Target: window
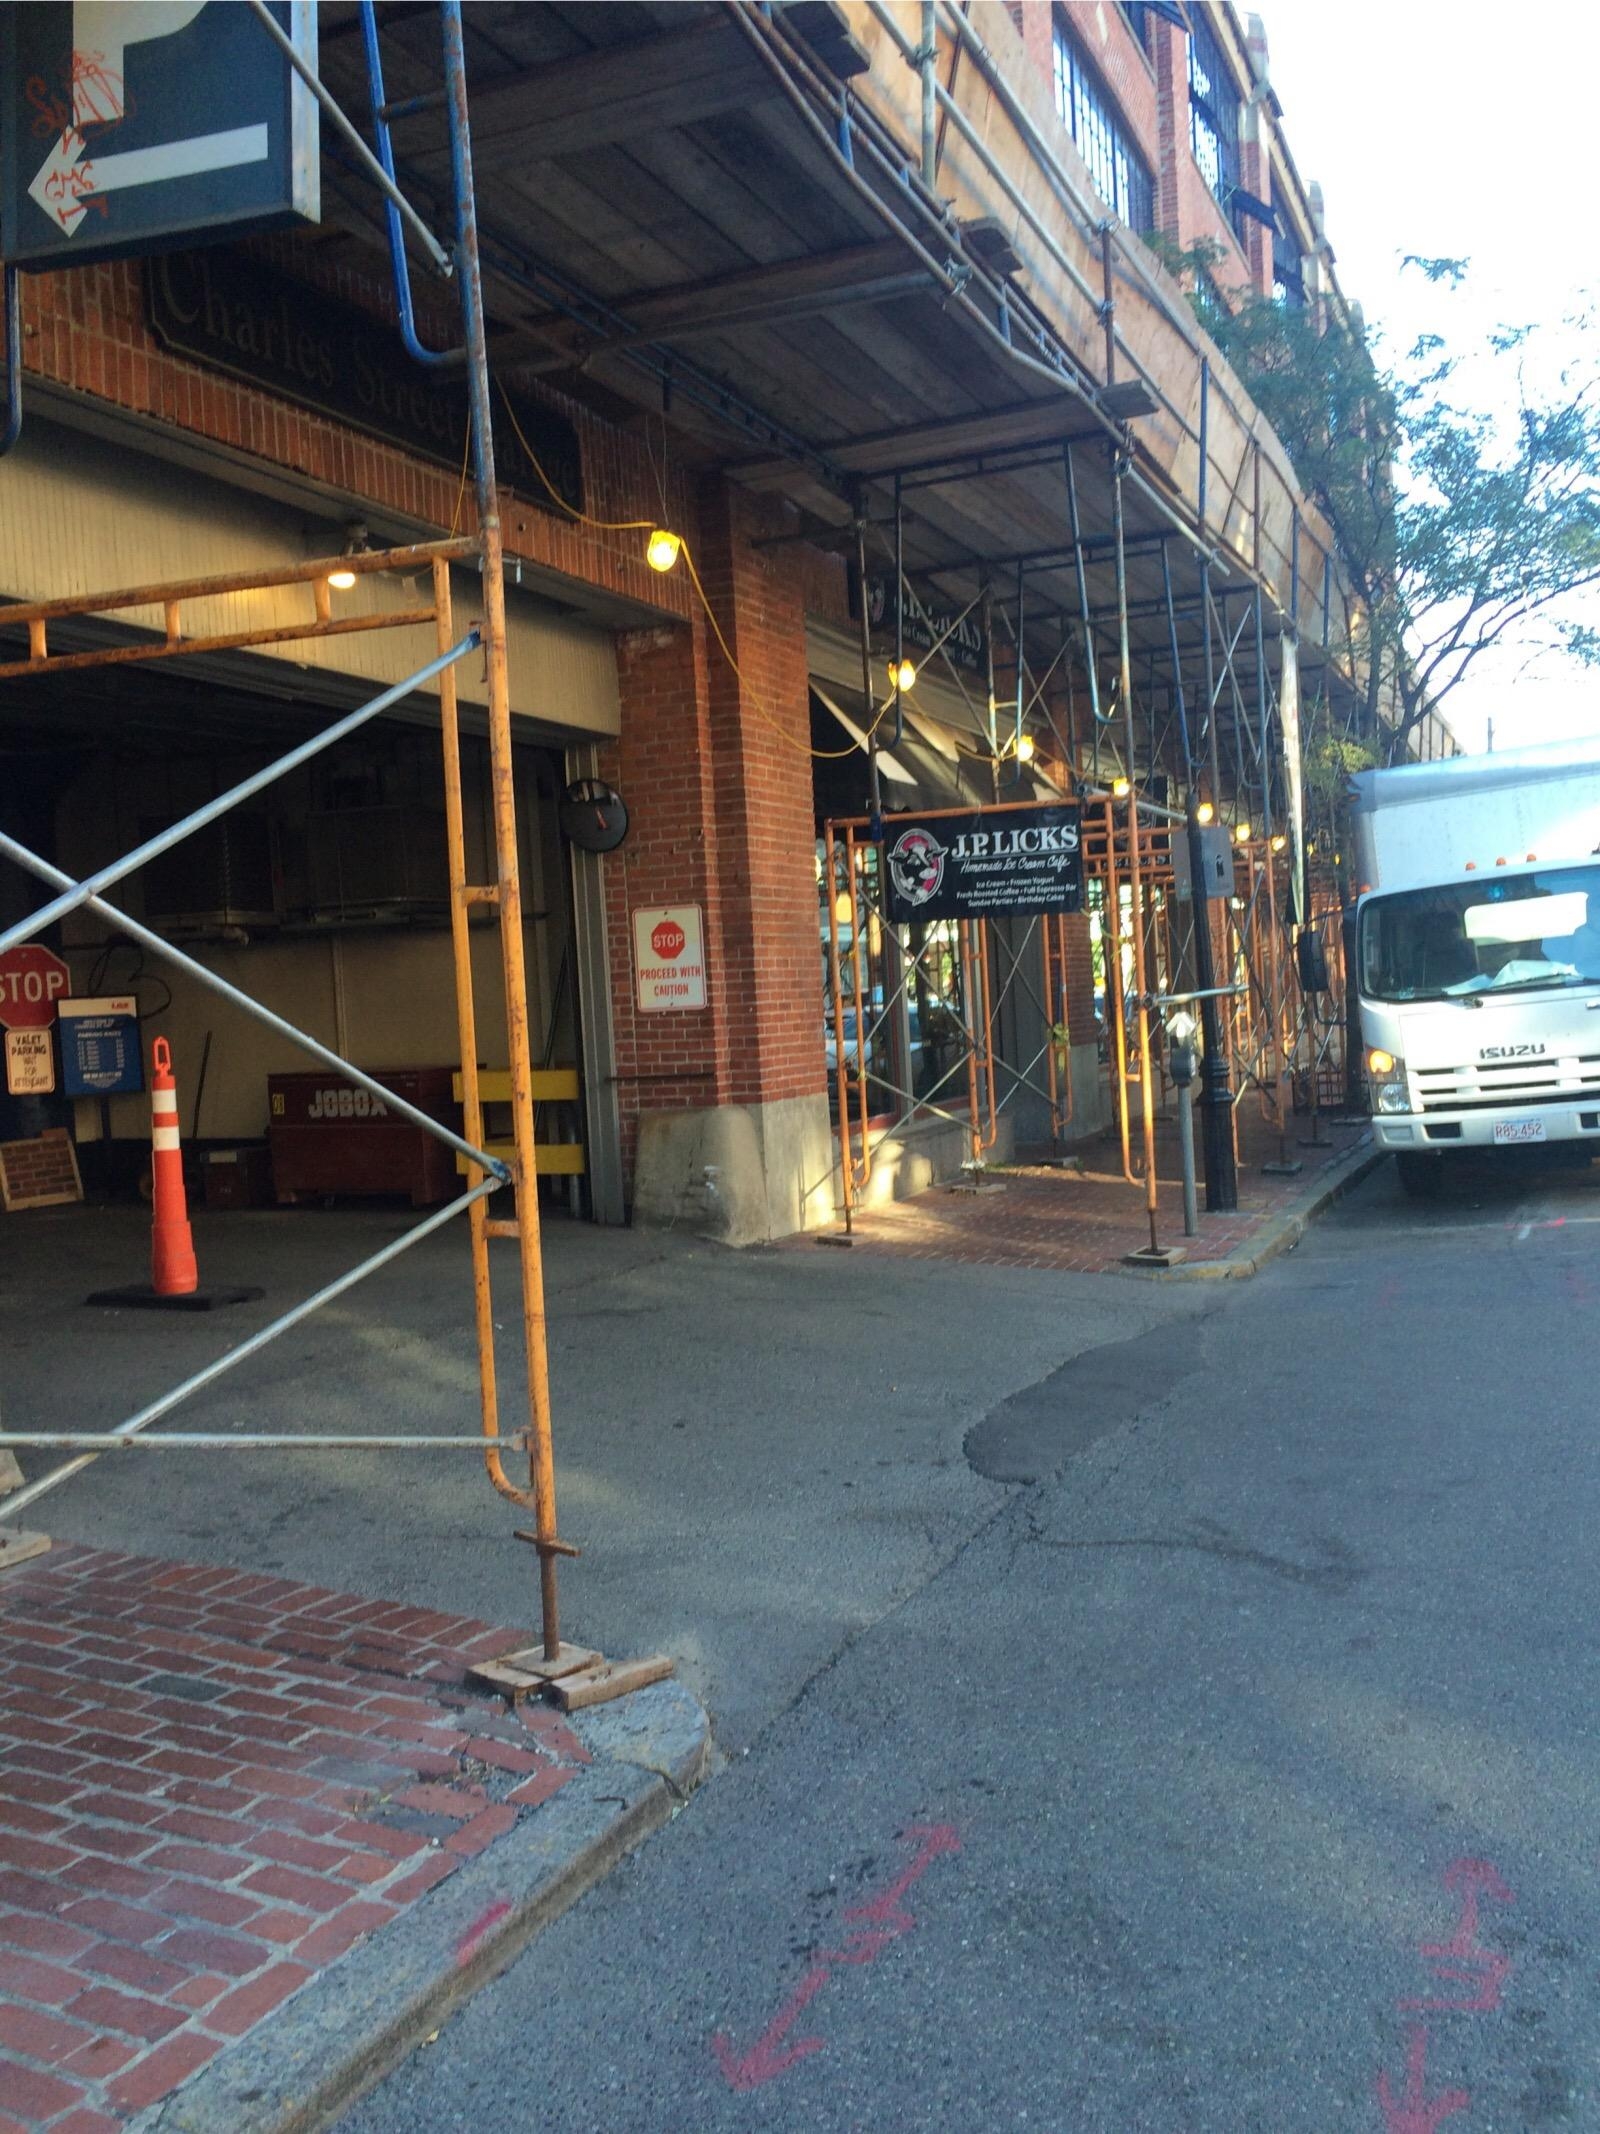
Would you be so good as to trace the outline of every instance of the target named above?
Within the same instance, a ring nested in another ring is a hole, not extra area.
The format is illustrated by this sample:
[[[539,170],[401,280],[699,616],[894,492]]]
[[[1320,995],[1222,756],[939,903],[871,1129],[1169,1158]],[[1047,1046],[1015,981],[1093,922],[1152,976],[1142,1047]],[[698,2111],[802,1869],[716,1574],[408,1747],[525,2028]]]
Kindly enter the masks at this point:
[[[1233,196],[1239,185],[1239,123],[1240,99],[1216,40],[1200,8],[1194,9],[1189,38],[1189,75],[1191,142],[1196,164],[1219,205],[1233,218]]]
[[[1375,898],[1362,909],[1360,943],[1361,990],[1368,998],[1396,1002],[1590,985],[1600,979],[1600,867],[1582,864],[1481,882],[1456,884]]]
[[[1106,93],[1064,28],[1056,25],[1054,43],[1055,92],[1058,111],[1088,169],[1093,183],[1102,200],[1134,231],[1142,233],[1154,228],[1154,193],[1150,171],[1137,154]]]
[[[1284,308],[1303,309],[1307,303],[1303,258],[1293,239],[1277,231],[1273,239],[1273,300]]]

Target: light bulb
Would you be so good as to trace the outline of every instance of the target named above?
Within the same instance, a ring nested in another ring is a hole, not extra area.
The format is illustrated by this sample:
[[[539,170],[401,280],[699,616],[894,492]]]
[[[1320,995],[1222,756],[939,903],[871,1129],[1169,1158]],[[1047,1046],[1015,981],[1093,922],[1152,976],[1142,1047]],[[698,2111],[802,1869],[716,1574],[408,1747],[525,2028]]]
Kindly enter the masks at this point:
[[[1280,833],[1273,836],[1271,840],[1271,848],[1274,853],[1282,852],[1286,847],[1287,841],[1286,836]]]
[[[352,590],[357,582],[357,574],[346,566],[329,571],[326,582],[331,588],[342,591]]]
[[[1234,837],[1238,843],[1243,844],[1249,840],[1251,832],[1251,826],[1248,820],[1241,820],[1235,827]]]
[[[910,690],[915,684],[917,677],[917,668],[909,658],[902,658],[898,663],[891,661],[888,668],[889,679],[892,688],[903,693]]]
[[[650,535],[646,550],[646,560],[650,567],[659,573],[670,572],[676,565],[682,546],[681,538],[669,530],[657,527]]]
[[[1213,804],[1209,801],[1201,801],[1196,810],[1196,819],[1203,826],[1211,824],[1214,819],[1215,810]]]
[[[1017,736],[1015,752],[1018,761],[1024,763],[1032,761],[1036,751],[1036,742],[1031,734],[1024,732]]]
[[[1112,788],[1113,796],[1118,799],[1125,799],[1131,794],[1131,781],[1126,777],[1119,777],[1114,780]]]

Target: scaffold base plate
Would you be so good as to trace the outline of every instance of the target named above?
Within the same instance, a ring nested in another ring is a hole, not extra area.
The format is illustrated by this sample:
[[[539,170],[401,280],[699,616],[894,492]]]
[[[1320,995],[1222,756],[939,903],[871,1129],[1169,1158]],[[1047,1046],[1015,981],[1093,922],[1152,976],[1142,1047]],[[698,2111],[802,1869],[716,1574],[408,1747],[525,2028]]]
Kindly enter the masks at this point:
[[[954,1181],[945,1186],[948,1192],[969,1195],[984,1195],[1001,1193],[1007,1190],[1003,1181]]]
[[[50,1536],[41,1532],[15,1528],[0,1527],[0,1574],[48,1551],[52,1545]]]
[[[817,1245],[839,1248],[852,1248],[855,1242],[853,1235],[844,1231],[819,1232],[813,1240]]]
[[[672,1676],[675,1663],[667,1656],[658,1654],[639,1659],[613,1662],[599,1661],[596,1665],[562,1677],[551,1685],[550,1695],[563,1710],[572,1711],[617,1698]]]
[[[1156,1247],[1144,1247],[1123,1255],[1123,1264],[1141,1267],[1161,1269],[1176,1265],[1187,1257],[1186,1248],[1177,1246]]]
[[[182,1295],[159,1295],[147,1284],[132,1284],[91,1293],[85,1300],[87,1306],[199,1312],[258,1300],[265,1296],[264,1289],[257,1287],[236,1287],[201,1289]]]
[[[522,1648],[476,1664],[469,1669],[469,1678],[516,1698],[541,1692],[562,1677],[604,1663],[598,1650],[580,1647],[563,1642],[555,1656],[546,1657],[540,1644]]]

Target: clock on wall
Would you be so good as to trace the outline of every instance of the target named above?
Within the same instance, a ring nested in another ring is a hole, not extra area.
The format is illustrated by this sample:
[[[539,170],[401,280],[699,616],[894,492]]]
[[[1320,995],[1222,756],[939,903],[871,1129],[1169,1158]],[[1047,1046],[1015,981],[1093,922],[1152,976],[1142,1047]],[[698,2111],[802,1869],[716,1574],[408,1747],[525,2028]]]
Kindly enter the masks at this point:
[[[562,832],[571,843],[582,850],[597,853],[611,852],[623,843],[629,828],[628,810],[620,795],[604,781],[582,778],[567,785],[560,805],[559,820]]]

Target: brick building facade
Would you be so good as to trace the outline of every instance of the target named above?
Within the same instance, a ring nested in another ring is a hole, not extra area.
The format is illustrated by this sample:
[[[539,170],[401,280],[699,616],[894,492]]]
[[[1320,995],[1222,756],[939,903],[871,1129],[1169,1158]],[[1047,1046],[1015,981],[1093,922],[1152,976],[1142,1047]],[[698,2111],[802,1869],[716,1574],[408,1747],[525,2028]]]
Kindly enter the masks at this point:
[[[819,922],[813,684],[839,695],[856,626],[841,548],[810,545],[793,504],[748,489],[699,445],[681,447],[670,418],[632,412],[576,376],[570,393],[537,374],[518,391],[576,433],[582,511],[562,510],[537,483],[511,484],[502,516],[513,579],[512,701],[529,748],[528,836],[541,850],[548,937],[529,932],[547,1056],[583,1063],[598,1212],[681,1223],[741,1241],[832,1221],[836,1197]],[[0,551],[5,596],[40,599],[138,580],[114,535],[125,497],[171,477],[162,555],[199,569],[218,499],[275,514],[252,558],[332,553],[352,525],[378,545],[473,526],[473,502],[462,472],[289,392],[256,333],[224,364],[175,351],[152,330],[150,261],[124,261],[25,280],[22,358],[29,419],[17,456],[0,466],[0,498],[51,499],[57,438],[77,471],[75,539],[15,538]],[[1169,7],[1013,4],[1021,65],[1058,84],[1065,49],[1076,54],[1099,112],[1149,175],[1155,228],[1181,246],[1214,239],[1237,274],[1270,291],[1277,252],[1302,262],[1306,291],[1318,292],[1320,234],[1281,138],[1259,38],[1226,6],[1190,7],[1229,70],[1238,194],[1208,183],[1191,145],[1191,41]],[[209,943],[207,951],[256,972],[274,965],[309,1027],[339,1036],[372,1065],[422,1064],[444,1042],[442,1013],[421,1031],[378,1001],[384,987],[437,993],[445,966],[417,930],[381,934],[352,923],[334,950],[286,927]],[[259,239],[233,252],[258,277],[335,300],[388,325],[394,302],[378,255],[332,233]],[[650,1013],[639,1007],[632,947],[636,914],[686,904],[702,911],[710,998],[694,1012]],[[104,857],[115,795],[99,795],[80,743],[31,798],[8,803],[73,866]],[[566,854],[554,830],[553,803],[564,778],[601,776],[625,796],[632,828],[620,850],[595,863]],[[279,650],[237,656],[220,680],[241,703],[389,678],[353,651],[309,669]],[[1099,1126],[1093,958],[1087,917],[1070,924],[1062,1012],[1083,1090],[1075,1130]],[[266,1127],[263,1076],[241,1068],[200,1138],[250,1139]],[[1063,760],[1059,734],[1072,720],[1057,683],[1045,695],[1038,764],[1066,787],[1081,765]],[[1105,143],[1074,142],[1070,98],[1051,146],[1089,193],[1108,168]],[[659,521],[687,538],[706,606],[685,569],[659,574],[644,562],[645,529]],[[104,930],[68,930],[77,986],[103,982]],[[13,724],[36,757],[48,736],[50,705],[30,697]],[[263,746],[273,720],[263,711],[238,745],[213,743],[218,767]],[[957,694],[929,674],[924,710],[962,726]],[[875,380],[908,423],[922,414],[913,387]],[[95,715],[118,748],[118,703],[103,698]],[[140,1131],[132,1107],[112,1119],[112,1139]],[[83,1105],[73,1123],[86,1141],[103,1128]],[[588,899],[573,896],[573,868],[587,868]],[[1011,687],[998,639],[995,689]],[[464,668],[464,700],[482,700]]]

